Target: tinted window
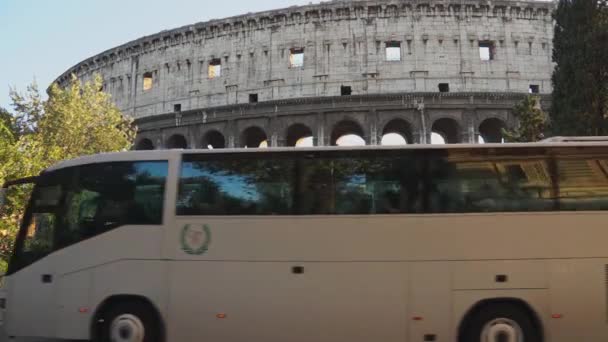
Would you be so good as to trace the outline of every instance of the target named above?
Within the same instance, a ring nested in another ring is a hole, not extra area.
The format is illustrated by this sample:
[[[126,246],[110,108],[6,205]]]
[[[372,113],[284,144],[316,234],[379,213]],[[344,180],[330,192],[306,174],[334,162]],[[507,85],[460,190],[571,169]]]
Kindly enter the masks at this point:
[[[267,158],[262,159],[262,155],[201,155],[185,155],[182,167],[177,211],[178,215],[240,215],[339,214],[407,213],[423,211],[419,162],[414,157],[393,155],[375,156],[369,153],[352,152],[348,154],[341,152],[320,155],[302,154],[264,154]]]
[[[262,159],[258,156],[234,158],[227,156],[212,160],[201,160],[193,155],[185,155],[182,165],[177,212],[180,215],[258,215],[287,214],[293,213],[293,181],[295,174],[295,161],[283,158]]]
[[[61,218],[62,206],[65,195],[66,184],[70,181],[71,174],[71,170],[60,170],[58,171],[46,173],[39,177],[35,188],[30,199],[29,206],[15,245],[15,252],[9,266],[9,274],[14,272],[42,258],[57,249],[56,236],[60,226],[59,222]]]
[[[556,166],[559,183],[559,197],[561,210],[585,211],[590,210],[608,210],[608,157],[580,155],[580,152],[556,157]]]
[[[371,153],[367,152],[333,153],[326,154],[313,158],[304,158],[299,161],[300,178],[298,195],[299,213],[304,214],[378,214],[401,213],[415,213],[423,211],[423,203],[421,158],[416,158],[413,153]]]
[[[564,210],[608,210],[608,157],[604,158],[601,150],[566,148],[501,148],[359,151],[339,151],[288,153],[270,153],[246,155],[186,155],[183,163],[177,211],[179,215],[327,215],[365,214],[533,212]]]
[[[62,245],[68,245],[123,225],[157,225],[162,223],[163,202],[167,172],[167,162],[121,162],[117,163],[93,164],[79,167],[75,169],[76,178],[67,192],[67,201],[64,225],[61,230],[59,240]]]
[[[535,150],[529,149],[499,149],[494,151],[486,149],[475,149],[471,150],[459,150],[433,151],[429,156],[429,212],[436,213],[510,212],[517,211],[549,211],[554,209],[556,205],[555,191],[552,185],[550,164],[544,149]]]

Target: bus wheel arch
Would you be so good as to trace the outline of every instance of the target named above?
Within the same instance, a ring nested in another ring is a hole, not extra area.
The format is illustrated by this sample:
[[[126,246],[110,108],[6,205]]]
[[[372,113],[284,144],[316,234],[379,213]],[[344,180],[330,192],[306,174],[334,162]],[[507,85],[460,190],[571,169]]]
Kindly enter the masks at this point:
[[[158,332],[160,340],[158,341],[166,341],[166,333],[164,321],[157,307],[146,297],[138,295],[114,295],[105,299],[98,306],[92,318],[90,330],[91,332],[91,340],[97,342],[103,341],[103,330],[108,322],[106,322],[106,315],[111,315],[115,308],[127,306],[141,308],[152,314],[152,316],[159,330]]]
[[[468,342],[472,341],[466,335],[468,329],[475,323],[476,319],[484,314],[502,307],[510,307],[519,311],[530,319],[533,331],[537,336],[539,342],[544,341],[544,329],[539,315],[528,303],[521,299],[517,298],[492,298],[481,300],[470,307],[462,319],[458,328],[458,342]]]

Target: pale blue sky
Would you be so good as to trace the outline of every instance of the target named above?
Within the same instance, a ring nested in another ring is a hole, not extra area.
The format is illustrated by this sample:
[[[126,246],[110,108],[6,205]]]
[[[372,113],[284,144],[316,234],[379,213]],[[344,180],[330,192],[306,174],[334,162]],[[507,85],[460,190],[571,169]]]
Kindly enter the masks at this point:
[[[168,29],[203,21],[265,10],[308,4],[312,0],[120,0],[0,0],[0,95],[0,107],[10,109],[9,86],[22,90],[35,78],[42,91],[57,77],[76,63],[96,54],[134,39]]]

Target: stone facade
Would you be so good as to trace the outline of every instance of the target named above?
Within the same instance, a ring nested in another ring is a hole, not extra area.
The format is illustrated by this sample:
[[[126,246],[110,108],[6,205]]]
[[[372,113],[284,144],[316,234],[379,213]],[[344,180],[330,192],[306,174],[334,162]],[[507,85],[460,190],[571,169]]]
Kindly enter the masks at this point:
[[[56,80],[64,86],[73,74],[85,81],[97,73],[102,74],[105,90],[110,93],[120,109],[134,117],[140,128],[137,146],[149,148],[183,147],[183,141],[176,145],[175,134],[190,147],[207,147],[203,144],[205,131],[216,131],[223,136],[225,146],[244,146],[248,128],[257,126],[272,147],[291,143],[287,132],[293,124],[303,125],[302,134],[313,134],[317,145],[333,144],[335,130],[362,135],[368,144],[378,144],[385,120],[392,118],[401,120],[399,132],[410,142],[427,143],[431,131],[438,132],[451,142],[474,142],[479,134],[496,141],[484,132],[484,119],[494,119],[494,125],[512,125],[511,109],[513,104],[531,90],[545,95],[551,92],[553,22],[551,16],[554,5],[549,2],[517,1],[412,1],[380,0],[376,1],[336,1],[240,16],[191,25],[145,37],[99,54],[76,65]],[[210,78],[210,67],[220,64],[221,76]],[[480,56],[480,48],[485,48],[485,58]]]

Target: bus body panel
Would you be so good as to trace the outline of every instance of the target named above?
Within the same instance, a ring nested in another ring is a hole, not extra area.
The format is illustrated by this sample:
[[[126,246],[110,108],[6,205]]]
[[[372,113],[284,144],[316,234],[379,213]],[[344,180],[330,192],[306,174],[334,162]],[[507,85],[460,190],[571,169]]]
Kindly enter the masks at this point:
[[[373,341],[402,342],[406,340],[407,318],[407,264],[403,263],[326,262],[214,262],[191,260],[173,261],[172,268],[169,341],[194,341],[205,340],[228,341],[292,341],[296,342],[315,341]],[[292,267],[301,267],[303,273],[295,274]]]
[[[180,217],[168,244],[172,244],[178,259],[187,254],[181,248],[180,235],[186,224],[199,229],[206,224],[211,236],[208,250],[197,258],[212,261],[241,260],[256,261],[458,261],[491,260],[559,259],[608,257],[608,230],[604,227],[608,213],[594,212],[563,212],[557,213],[478,214],[458,215],[397,215],[353,216],[265,217],[261,216],[239,217]],[[560,238],[545,238],[549,234]],[[533,281],[543,283],[542,278]]]
[[[424,341],[424,336],[431,334],[436,336],[436,341],[453,341],[453,336],[451,324],[453,318],[451,315],[452,303],[451,280],[452,276],[449,262],[412,262],[410,267],[411,271],[410,284],[410,290],[408,301],[410,303],[407,323],[409,327],[409,333],[407,341]]]
[[[93,270],[93,285],[91,288],[91,311],[88,319],[92,319],[94,314],[99,310],[101,305],[108,299],[114,296],[127,296],[131,298],[139,298],[147,300],[157,311],[163,321],[164,326],[168,321],[167,308],[168,298],[169,262],[161,260],[123,260],[99,266]],[[117,274],[121,275],[119,280],[115,279]]]
[[[58,268],[58,274],[63,277],[69,277],[73,275],[81,279],[77,274],[89,274],[90,287],[75,288],[73,284],[63,283],[68,289],[60,288],[60,292],[72,291],[71,300],[63,303],[61,320],[68,323],[72,317],[77,316],[78,320],[85,319],[90,322],[99,304],[104,300],[112,295],[139,294],[146,298],[150,294],[156,294],[152,299],[157,300],[161,303],[165,298],[157,294],[166,281],[166,273],[162,264],[159,260],[164,229],[160,226],[123,226],[66,248],[57,252]],[[77,333],[67,325],[57,336],[62,338],[81,339],[88,338],[90,333],[90,324],[79,328]],[[79,312],[86,307],[86,313]],[[120,279],[116,279],[116,274],[120,274]],[[81,298],[80,302],[74,298]]]
[[[57,313],[56,301],[57,285],[53,282],[43,282],[43,277],[57,278],[55,270],[58,263],[55,257],[51,255],[6,278],[6,286],[8,291],[6,323],[5,328],[8,336],[37,337],[52,337],[56,335]]]
[[[63,275],[58,277],[57,282],[58,293],[55,304],[57,308],[57,327],[56,336],[59,338],[72,339],[84,339],[89,337],[91,317],[90,308],[90,292],[93,285],[93,273],[87,270]]]
[[[608,258],[591,259],[553,260],[548,263],[548,268],[550,276],[550,286],[548,302],[551,310],[551,314],[559,314],[563,316],[559,319],[553,319],[549,321],[554,342],[582,341],[608,341]]]
[[[501,260],[499,261],[482,261],[460,262],[452,262],[450,265],[452,276],[452,290],[469,290],[516,289],[546,289],[549,287],[548,280],[548,262],[545,260]]]
[[[112,295],[140,295],[148,299],[148,295],[155,294],[151,298],[160,310],[164,310],[165,293],[162,289],[167,280],[166,269],[163,262],[159,261],[164,232],[163,226],[123,226],[57,251],[7,278],[10,283],[18,282],[19,286],[8,286],[11,300],[26,303],[18,308],[10,304],[7,323],[9,334],[16,336],[47,336],[74,339],[89,339],[90,329],[90,322],[97,306],[104,300]],[[49,284],[40,283],[42,274],[53,274],[53,282]],[[33,328],[31,322],[37,320],[42,321]],[[48,302],[44,310],[40,309],[44,302]],[[121,274],[120,279],[116,279],[116,274]]]

